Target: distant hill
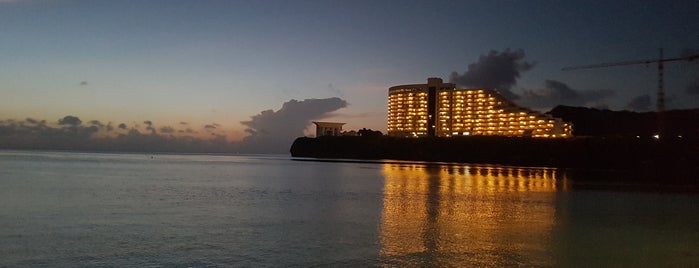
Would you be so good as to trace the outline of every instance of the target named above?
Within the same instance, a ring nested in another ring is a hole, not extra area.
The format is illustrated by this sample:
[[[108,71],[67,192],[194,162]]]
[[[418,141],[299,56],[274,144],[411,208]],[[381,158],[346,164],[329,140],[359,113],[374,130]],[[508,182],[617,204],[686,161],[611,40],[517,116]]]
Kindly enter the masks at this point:
[[[634,136],[648,137],[659,133],[660,121],[657,112],[648,112],[612,111],[581,107],[558,106],[547,113],[555,117],[562,118],[564,121],[573,122],[573,135],[578,136],[600,136],[607,137],[611,136],[620,137]],[[689,110],[674,110],[666,111],[663,115],[663,123],[665,135],[689,137],[699,137],[699,109],[691,109]]]

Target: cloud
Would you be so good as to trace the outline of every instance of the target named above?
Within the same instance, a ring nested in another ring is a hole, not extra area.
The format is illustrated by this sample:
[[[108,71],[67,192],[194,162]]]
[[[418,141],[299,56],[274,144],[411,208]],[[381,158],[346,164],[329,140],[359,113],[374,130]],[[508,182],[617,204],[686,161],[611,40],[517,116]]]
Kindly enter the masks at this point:
[[[82,81],[78,84],[81,86],[87,86],[88,84],[88,82],[86,81]]]
[[[284,103],[281,109],[276,111],[270,110],[263,111],[256,115],[251,116],[251,120],[240,122],[248,128],[245,131],[250,134],[239,143],[239,149],[244,152],[259,153],[286,153],[294,139],[304,135],[304,131],[311,122],[313,120],[321,119],[327,116],[332,112],[347,106],[348,104],[345,100],[335,97],[336,98],[318,99],[306,99],[302,101],[292,100]]]
[[[517,80],[523,72],[530,70],[534,67],[535,63],[528,62],[524,61],[525,53],[521,48],[513,51],[508,48],[501,52],[492,49],[487,55],[480,55],[478,62],[474,63],[468,65],[468,70],[461,74],[455,71],[450,74],[450,82],[457,84],[459,86],[474,88],[494,88],[510,99],[517,99],[519,96],[510,90],[516,84]]]
[[[88,123],[92,126],[98,127],[100,130],[104,130],[108,132],[109,132],[113,131],[114,127],[113,127],[111,122],[107,123],[106,125],[98,120],[90,120]]]
[[[574,89],[562,82],[555,80],[546,80],[543,88],[531,89],[524,89],[521,98],[518,102],[526,107],[549,109],[558,105],[597,107],[606,107],[605,101],[616,94],[611,90],[606,89],[586,90],[580,90]]]
[[[103,125],[100,121],[96,120],[92,120],[88,122],[89,124],[94,125],[100,127],[104,127],[104,123]]]
[[[79,126],[82,122],[79,118],[74,116],[68,115],[63,118],[58,120],[58,124],[61,125]]]
[[[32,124],[39,124],[40,122],[38,120],[30,118],[26,118],[25,121],[26,122]]]
[[[146,126],[146,130],[150,131],[152,135],[153,134],[156,134],[157,132],[155,128],[154,129],[152,121],[148,120],[147,120],[143,122]]]
[[[647,111],[651,109],[652,102],[651,99],[650,95],[646,94],[634,98],[627,104],[626,108],[633,111]]]
[[[46,125],[46,120],[38,120],[30,118],[24,121],[7,120],[0,123],[0,148],[19,149],[82,149],[82,147],[90,143],[90,138],[100,129],[96,126],[82,126],[80,120],[74,116],[67,116],[58,120],[58,124],[53,126]]]
[[[545,87],[549,89],[552,96],[559,99],[568,100],[573,100],[579,98],[580,94],[576,91],[572,89],[566,84],[559,81],[553,80],[545,80]]]
[[[171,134],[171,133],[175,133],[175,129],[171,127],[167,126],[160,128],[160,133]]]
[[[205,130],[207,130],[208,131],[217,129],[220,125],[216,123],[212,123],[214,124],[208,124],[204,126]]]
[[[205,139],[186,136],[160,135],[156,133],[142,133],[136,128],[129,130],[126,134],[110,135],[96,135],[103,124],[96,120],[92,120],[86,125],[82,125],[80,119],[75,116],[67,116],[59,120],[58,124],[47,125],[45,120],[28,119],[23,121],[5,120],[0,121],[0,148],[9,149],[47,149],[70,150],[111,151],[150,152],[235,152],[233,144],[227,141],[224,135],[218,135]],[[170,127],[163,127],[162,132],[170,134],[176,131]],[[126,130],[127,126],[122,123],[117,127]],[[152,122],[147,125],[153,129]]]
[[[193,135],[200,133],[188,127],[182,131],[169,126],[161,127],[159,133],[151,120],[142,121],[146,127],[145,132],[137,126],[130,128],[122,122],[116,126],[123,131],[96,134],[102,130],[111,128],[111,122],[106,125],[98,120],[91,120],[83,126],[81,120],[76,116],[69,115],[59,119],[57,123],[47,124],[45,120],[39,120],[30,118],[20,121],[9,119],[0,121],[0,149],[44,149],[142,152],[235,152],[258,153],[287,153],[294,139],[301,136],[312,120],[325,118],[334,111],[347,106],[347,102],[339,98],[330,98],[326,99],[308,99],[301,101],[291,100],[283,104],[278,111],[266,110],[252,116],[250,120],[240,123],[247,127],[246,132],[250,134],[239,142],[228,142],[220,124],[212,123],[204,126],[208,137],[194,137]]]

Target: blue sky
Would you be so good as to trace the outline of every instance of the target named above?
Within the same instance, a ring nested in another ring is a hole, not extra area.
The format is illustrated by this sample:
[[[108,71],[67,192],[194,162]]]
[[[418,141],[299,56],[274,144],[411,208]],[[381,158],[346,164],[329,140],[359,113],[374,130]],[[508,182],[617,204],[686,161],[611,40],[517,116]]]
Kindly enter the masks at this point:
[[[71,114],[85,120],[133,124],[149,120],[160,126],[174,126],[182,122],[195,126],[217,123],[230,139],[239,139],[247,135],[240,123],[267,109],[279,110],[288,100],[339,97],[350,105],[334,112],[327,120],[347,122],[346,128],[353,129],[364,127],[386,131],[386,90],[393,85],[425,82],[427,77],[441,77],[447,80],[452,72],[462,73],[481,56],[492,50],[521,49],[526,53],[525,61],[535,63],[534,68],[523,73],[512,91],[517,94],[544,88],[547,80],[560,81],[577,91],[611,90],[614,94],[594,103],[580,103],[624,110],[633,98],[648,94],[655,100],[657,74],[655,66],[633,66],[581,71],[559,71],[564,66],[657,58],[658,48],[664,48],[666,57],[677,57],[686,49],[699,50],[699,4],[695,1],[128,1],[0,0],[0,119],[22,119],[29,117],[53,121]],[[699,75],[697,63],[671,63],[666,66],[666,87],[669,97],[668,108],[699,108],[699,95],[686,93],[686,89]],[[548,110],[556,104],[536,101],[539,110]]]

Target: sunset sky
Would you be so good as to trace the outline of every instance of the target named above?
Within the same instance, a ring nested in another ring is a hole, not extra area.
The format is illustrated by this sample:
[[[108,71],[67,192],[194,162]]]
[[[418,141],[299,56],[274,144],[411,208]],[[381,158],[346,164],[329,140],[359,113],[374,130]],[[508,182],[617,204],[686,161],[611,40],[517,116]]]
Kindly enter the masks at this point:
[[[699,49],[699,5],[697,1],[265,1],[136,1],[0,0],[0,119],[24,120],[30,118],[55,122],[66,115],[113,124],[142,125],[145,120],[158,127],[190,127],[201,133],[206,125],[217,126],[221,134],[235,141],[247,135],[245,121],[265,110],[279,110],[287,101],[337,97],[347,102],[348,106],[332,112],[325,120],[347,122],[346,129],[369,128],[386,131],[386,90],[393,85],[425,82],[427,77],[441,77],[447,82],[452,72],[463,73],[489,51],[523,50],[523,60],[534,65],[522,73],[510,92],[523,96],[528,92],[551,93],[546,89],[559,82],[578,93],[579,99],[568,103],[583,106],[646,110],[654,109],[657,84],[657,66],[631,66],[581,71],[560,71],[561,67],[609,62],[658,58],[658,48],[664,48],[666,58],[696,53]],[[699,63],[667,63],[665,78],[669,109],[699,107]],[[518,102],[545,112],[557,104],[545,97],[533,98],[529,94]],[[651,101],[628,106],[632,100],[642,100],[648,94]]]

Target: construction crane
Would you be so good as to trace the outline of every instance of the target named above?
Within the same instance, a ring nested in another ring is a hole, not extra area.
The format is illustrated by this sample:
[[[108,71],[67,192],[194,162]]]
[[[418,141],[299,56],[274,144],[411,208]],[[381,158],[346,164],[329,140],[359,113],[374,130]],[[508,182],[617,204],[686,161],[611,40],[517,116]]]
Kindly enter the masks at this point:
[[[602,68],[609,67],[629,65],[637,65],[642,64],[649,65],[647,64],[657,63],[658,69],[658,78],[657,105],[657,111],[660,113],[664,112],[665,108],[665,97],[663,75],[663,62],[686,61],[693,61],[699,59],[699,54],[690,55],[690,56],[681,57],[666,59],[663,58],[663,51],[662,47],[659,51],[659,58],[657,59],[641,60],[620,62],[596,64],[582,66],[568,67],[562,68],[563,71],[586,69]]]

